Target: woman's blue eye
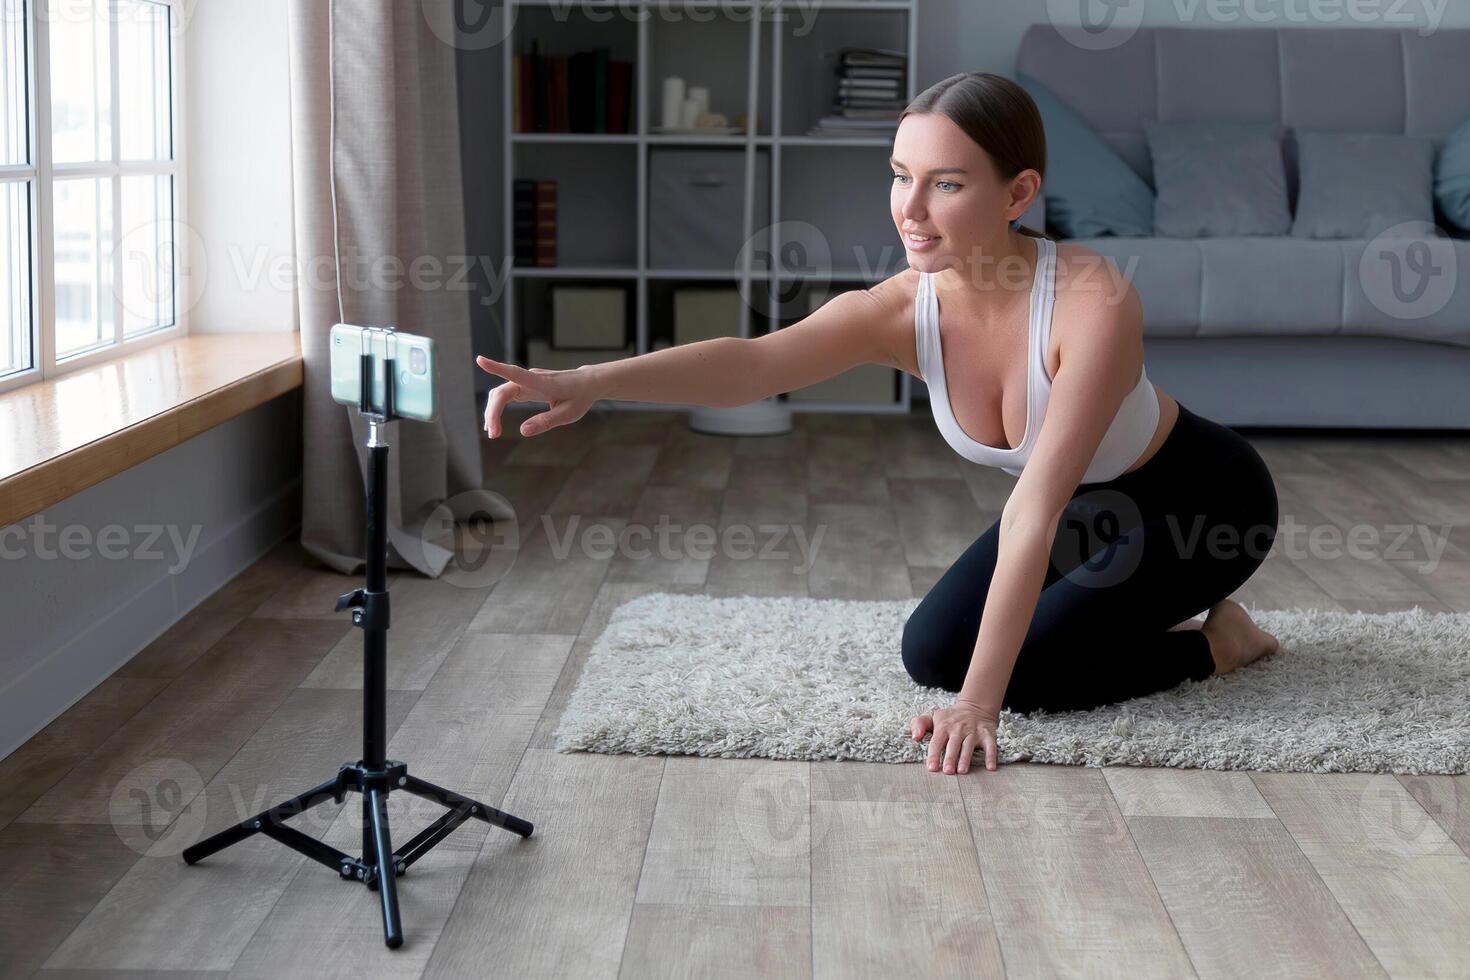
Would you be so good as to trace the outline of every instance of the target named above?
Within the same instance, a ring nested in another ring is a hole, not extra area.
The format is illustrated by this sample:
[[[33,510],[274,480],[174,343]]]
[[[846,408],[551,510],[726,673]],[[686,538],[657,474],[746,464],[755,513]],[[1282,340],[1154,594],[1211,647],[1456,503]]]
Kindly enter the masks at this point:
[[[947,185],[951,188],[957,188],[958,185],[948,181],[940,181],[939,184],[942,185]]]
[[[901,181],[901,180],[906,179],[905,175],[895,173],[894,178]]]

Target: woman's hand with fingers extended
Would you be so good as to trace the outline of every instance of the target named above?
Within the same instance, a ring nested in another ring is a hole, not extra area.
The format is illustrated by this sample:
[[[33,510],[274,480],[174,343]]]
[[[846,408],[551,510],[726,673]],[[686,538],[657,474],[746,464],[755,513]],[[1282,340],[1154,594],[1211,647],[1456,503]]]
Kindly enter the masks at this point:
[[[922,742],[926,734],[932,733],[926,768],[938,772],[942,763],[945,774],[964,773],[968,771],[972,754],[977,747],[983,748],[986,769],[993,771],[997,768],[998,745],[996,740],[997,714],[969,701],[957,699],[953,707],[938,709],[931,714],[915,716],[910,722],[910,733],[915,742]]]
[[[520,428],[521,434],[527,436],[541,433],[553,427],[573,423],[582,417],[599,398],[589,373],[580,368],[569,370],[553,370],[541,368],[524,368],[478,355],[476,362],[481,369],[506,381],[490,391],[484,415],[484,429],[490,438],[499,437],[501,414],[508,403],[518,401],[535,401],[547,403],[548,409],[524,421]]]

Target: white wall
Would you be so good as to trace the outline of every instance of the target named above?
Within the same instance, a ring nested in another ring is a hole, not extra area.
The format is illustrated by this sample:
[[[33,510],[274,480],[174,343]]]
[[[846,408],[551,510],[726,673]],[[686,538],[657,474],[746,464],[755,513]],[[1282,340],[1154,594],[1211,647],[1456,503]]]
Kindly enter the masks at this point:
[[[190,269],[195,276],[201,269],[206,277],[189,291],[198,298],[191,310],[191,332],[277,331],[298,329],[293,285],[294,269],[287,0],[197,0],[184,30],[188,191],[188,224],[193,230]]]

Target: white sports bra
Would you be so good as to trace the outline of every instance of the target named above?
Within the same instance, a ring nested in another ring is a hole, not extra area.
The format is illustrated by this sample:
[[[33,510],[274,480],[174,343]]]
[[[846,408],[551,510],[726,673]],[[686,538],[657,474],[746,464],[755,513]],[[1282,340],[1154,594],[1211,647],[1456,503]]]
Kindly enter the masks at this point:
[[[1025,432],[1020,445],[1006,450],[977,442],[964,433],[953,414],[945,375],[940,334],[938,301],[931,274],[921,271],[915,305],[916,349],[921,376],[929,389],[932,414],[943,437],[962,456],[978,464],[998,467],[1013,475],[1019,476],[1035,445],[1044,418],[1053,380],[1046,374],[1046,360],[1055,294],[1055,242],[1037,237],[1037,267],[1031,291],[1028,331],[1027,412]],[[1104,482],[1124,473],[1145,451],[1156,429],[1160,415],[1160,402],[1143,368],[1136,385],[1124,399],[1080,483]]]

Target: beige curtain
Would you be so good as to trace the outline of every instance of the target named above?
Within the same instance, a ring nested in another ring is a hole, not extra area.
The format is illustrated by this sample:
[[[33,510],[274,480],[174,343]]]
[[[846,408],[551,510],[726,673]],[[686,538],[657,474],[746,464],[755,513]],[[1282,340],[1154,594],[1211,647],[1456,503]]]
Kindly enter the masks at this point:
[[[402,420],[387,425],[389,565],[438,577],[453,555],[434,540],[443,529],[446,508],[457,522],[477,513],[499,520],[512,518],[502,498],[482,490],[480,407],[476,405],[467,279],[459,284],[465,252],[454,46],[439,38],[454,36],[426,17],[452,17],[452,4],[377,0],[290,0],[290,24],[295,240],[300,269],[299,300],[301,340],[305,367],[302,544],[315,557],[344,574],[355,574],[364,566],[366,421],[330,397],[328,332],[336,322],[382,326],[435,338],[440,362],[440,418],[432,423]]]

